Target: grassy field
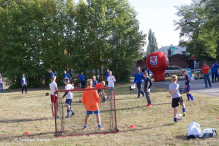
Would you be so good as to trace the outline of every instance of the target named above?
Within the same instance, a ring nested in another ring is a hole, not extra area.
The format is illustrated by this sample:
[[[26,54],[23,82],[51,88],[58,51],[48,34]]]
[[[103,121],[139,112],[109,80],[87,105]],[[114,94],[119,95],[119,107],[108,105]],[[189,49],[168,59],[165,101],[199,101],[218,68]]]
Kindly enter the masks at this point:
[[[185,102],[186,106],[187,115],[182,121],[178,121],[177,125],[173,125],[173,110],[171,107],[171,99],[166,97],[167,93],[166,89],[162,89],[153,87],[152,89],[151,96],[153,107],[151,108],[146,107],[146,99],[144,98],[137,99],[137,90],[131,91],[129,89],[129,84],[122,84],[120,85],[116,85],[116,100],[118,124],[118,129],[121,131],[117,134],[99,135],[81,136],[73,137],[55,138],[54,133],[55,129],[54,124],[54,120],[52,117],[50,107],[51,109],[50,97],[44,94],[50,90],[36,90],[28,91],[28,94],[23,95],[17,90],[15,91],[9,90],[5,93],[0,95],[0,145],[61,145],[78,145],[109,146],[148,145],[215,145],[219,145],[219,141],[217,136],[209,139],[204,139],[186,140],[187,127],[189,126],[190,122],[195,121],[201,125],[201,129],[210,128],[215,128],[219,127],[219,122],[218,118],[219,108],[218,106],[219,98],[198,94],[194,94],[195,98],[195,102]],[[83,105],[73,107],[76,112],[83,109]],[[81,98],[76,96],[73,101],[77,101]],[[94,116],[91,116],[90,121],[96,120]],[[30,131],[30,135],[27,136],[23,133]],[[135,125],[133,129],[127,128],[131,125]],[[84,123],[82,123],[77,127],[82,128]],[[181,113],[181,107],[178,108],[178,113]],[[185,93],[183,94],[184,101],[186,99]],[[29,142],[25,142],[24,140],[29,140]],[[108,101],[105,103],[100,104],[107,104]],[[102,112],[102,114],[102,119],[104,116]],[[105,123],[102,123],[103,127]]]

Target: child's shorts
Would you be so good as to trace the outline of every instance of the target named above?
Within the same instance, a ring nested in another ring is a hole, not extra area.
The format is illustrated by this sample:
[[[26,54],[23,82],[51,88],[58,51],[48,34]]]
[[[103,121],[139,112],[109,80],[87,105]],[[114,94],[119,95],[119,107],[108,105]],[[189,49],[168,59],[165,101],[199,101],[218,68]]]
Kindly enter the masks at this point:
[[[186,92],[190,92],[190,85],[187,85],[187,89],[186,87],[185,90]]]
[[[86,114],[89,115],[93,114],[93,113],[94,112],[94,114],[101,114],[100,113],[100,111],[98,110],[96,111],[91,111],[86,111]]]
[[[53,95],[51,95],[51,102],[59,103],[58,102],[58,97]]]
[[[73,99],[66,99],[65,104],[71,106],[72,100]]]
[[[98,90],[98,94],[102,93],[102,91],[100,90]]]
[[[181,95],[180,97],[174,98],[172,98],[172,108],[174,108],[178,106],[179,106],[179,102],[181,106],[183,103],[183,99]]]
[[[108,89],[108,91],[113,91],[114,89],[114,87],[110,87],[113,89]]]

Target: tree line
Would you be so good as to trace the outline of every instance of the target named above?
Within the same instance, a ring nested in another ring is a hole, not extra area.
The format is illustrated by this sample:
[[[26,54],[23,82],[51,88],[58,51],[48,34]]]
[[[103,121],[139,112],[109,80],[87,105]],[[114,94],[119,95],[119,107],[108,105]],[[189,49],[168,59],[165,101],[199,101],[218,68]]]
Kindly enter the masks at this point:
[[[71,0],[0,0],[0,71],[9,79],[10,85],[19,86],[21,74],[25,73],[28,78],[29,86],[36,87],[47,85],[49,82],[49,75],[47,71],[50,68],[58,73],[58,82],[63,82],[63,69],[73,69],[75,73],[83,72],[88,75],[94,69],[96,75],[103,75],[99,70],[110,68],[118,81],[129,81],[129,79],[134,60],[140,58],[141,54],[138,53],[138,49],[145,45],[145,40],[146,36],[143,32],[139,30],[139,22],[136,18],[137,13],[126,0],[89,0],[85,1],[81,0],[76,4]]]
[[[174,22],[176,27],[176,30],[180,30],[180,37],[181,39],[180,44],[181,46],[185,46],[187,47],[187,51],[191,54],[193,54],[199,58],[200,64],[200,68],[206,58],[211,58],[215,59],[218,57],[219,53],[219,1],[217,0],[193,0],[191,4],[189,5],[184,5],[177,7],[176,6],[177,11],[176,15],[180,17],[180,19],[179,20]]]

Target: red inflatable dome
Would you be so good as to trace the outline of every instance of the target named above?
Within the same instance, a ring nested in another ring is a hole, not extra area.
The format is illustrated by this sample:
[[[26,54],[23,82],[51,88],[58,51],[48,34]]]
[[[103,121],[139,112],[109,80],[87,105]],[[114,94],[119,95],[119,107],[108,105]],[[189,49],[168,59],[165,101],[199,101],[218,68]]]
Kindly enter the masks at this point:
[[[165,74],[164,76],[165,71],[167,68],[169,64],[169,60],[165,53],[161,52],[154,52],[150,54],[147,57],[146,64],[149,70],[153,73],[154,79],[154,81],[164,81],[165,79]]]

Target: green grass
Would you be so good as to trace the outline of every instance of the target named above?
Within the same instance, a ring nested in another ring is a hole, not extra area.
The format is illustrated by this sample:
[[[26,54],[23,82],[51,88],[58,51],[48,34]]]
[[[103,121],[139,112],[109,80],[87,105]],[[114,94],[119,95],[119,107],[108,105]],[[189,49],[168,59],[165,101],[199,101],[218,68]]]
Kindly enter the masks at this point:
[[[114,146],[143,145],[141,146],[150,145],[219,145],[219,141],[217,137],[206,139],[186,140],[187,129],[191,121],[196,121],[201,125],[201,129],[210,128],[215,128],[219,127],[219,122],[218,118],[219,108],[218,106],[219,98],[215,97],[198,94],[193,94],[195,97],[195,102],[185,102],[187,114],[183,120],[174,125],[173,124],[173,110],[171,107],[171,99],[166,97],[167,93],[166,89],[157,88],[153,87],[152,89],[151,96],[153,107],[149,108],[145,106],[147,104],[145,98],[141,98],[137,101],[137,90],[131,91],[129,89],[129,84],[120,84],[115,87],[116,93],[116,105],[117,109],[118,129],[121,131],[117,134],[101,135],[96,135],[73,137],[55,138],[54,133],[55,129],[54,124],[54,120],[51,116],[50,97],[44,94],[50,90],[33,90],[23,95],[19,91],[8,92],[0,95],[0,141],[0,145],[58,145],[62,146],[75,145]],[[82,110],[84,110],[82,105],[74,107],[75,112]],[[36,139],[32,142],[25,142],[20,140],[26,139]],[[96,120],[94,116],[90,116],[89,122]],[[23,134],[28,130],[31,134],[27,136]],[[182,114],[181,107],[178,107],[178,113]],[[127,128],[131,125],[135,125],[133,129]],[[79,96],[74,98],[74,101],[78,101]],[[82,123],[77,127],[81,128],[84,123]],[[186,100],[185,94],[183,94],[183,99]],[[103,112],[101,117],[104,117]],[[105,126],[103,122],[103,127]]]

